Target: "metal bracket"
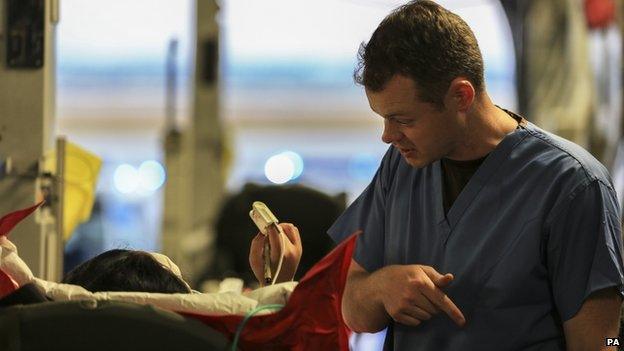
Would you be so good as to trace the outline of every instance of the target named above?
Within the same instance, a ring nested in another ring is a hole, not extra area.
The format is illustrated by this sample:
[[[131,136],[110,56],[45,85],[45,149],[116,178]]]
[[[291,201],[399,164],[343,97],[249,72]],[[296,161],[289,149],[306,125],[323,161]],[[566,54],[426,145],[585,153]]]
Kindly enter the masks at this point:
[[[7,66],[10,68],[40,68],[44,65],[45,31],[45,0],[6,0],[7,26],[6,32],[7,40],[7,45],[6,49],[7,55]]]

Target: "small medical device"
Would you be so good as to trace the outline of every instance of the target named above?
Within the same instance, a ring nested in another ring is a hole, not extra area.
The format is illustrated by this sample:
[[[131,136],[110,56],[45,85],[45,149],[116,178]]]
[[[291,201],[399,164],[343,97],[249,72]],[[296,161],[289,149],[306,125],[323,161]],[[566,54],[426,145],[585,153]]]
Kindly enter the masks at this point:
[[[264,272],[264,276],[265,284],[274,284],[281,270],[284,256],[285,244],[283,237],[284,233],[276,217],[264,203],[256,200],[252,205],[252,208],[249,214],[252,220],[260,231],[265,237],[263,250]],[[272,275],[270,264],[271,251],[270,242],[268,237],[271,226],[279,233],[279,237],[281,249],[277,268],[274,275]]]

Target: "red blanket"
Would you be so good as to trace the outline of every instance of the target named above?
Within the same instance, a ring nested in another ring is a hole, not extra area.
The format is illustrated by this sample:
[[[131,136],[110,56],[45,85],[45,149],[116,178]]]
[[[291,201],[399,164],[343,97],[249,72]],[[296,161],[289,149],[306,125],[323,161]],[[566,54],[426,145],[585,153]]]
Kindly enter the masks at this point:
[[[318,350],[323,351],[348,350],[348,337],[350,332],[343,321],[341,311],[341,299],[357,235],[357,233],[348,238],[309,270],[292,293],[286,306],[276,313],[251,317],[244,326],[238,345],[240,350]],[[238,315],[215,316],[183,313],[185,315],[199,320],[233,339],[237,329],[245,317]],[[39,207],[41,203],[32,207],[11,213],[0,219],[0,236],[7,235],[13,227]],[[0,297],[15,290],[17,286],[10,277],[0,270]]]
[[[37,204],[31,207],[13,212],[6,215],[0,218],[0,236],[6,236],[18,223],[37,209],[44,202],[42,201]],[[17,284],[7,274],[0,270],[0,298],[9,294],[18,288]]]
[[[357,234],[353,234],[309,270],[293,292],[286,306],[277,313],[253,317],[247,321],[241,334],[238,346],[240,350],[319,350],[323,351],[348,350],[348,341],[349,331],[343,321],[341,311],[341,299],[345,284],[347,272],[350,264]],[[188,315],[202,321],[217,330],[231,337],[235,334],[238,327],[244,317],[231,315],[225,316]]]

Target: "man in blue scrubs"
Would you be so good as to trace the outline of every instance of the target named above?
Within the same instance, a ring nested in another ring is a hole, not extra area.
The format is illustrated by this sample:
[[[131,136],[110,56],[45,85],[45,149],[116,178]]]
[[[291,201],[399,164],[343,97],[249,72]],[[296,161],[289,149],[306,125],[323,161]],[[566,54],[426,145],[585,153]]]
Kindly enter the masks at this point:
[[[608,171],[583,148],[547,132],[520,117],[493,104],[484,87],[482,58],[473,33],[462,19],[431,1],[412,1],[386,17],[361,50],[356,80],[364,86],[371,108],[384,119],[383,142],[391,144],[371,184],[328,231],[337,242],[358,229],[364,230],[357,242],[343,298],[343,315],[347,324],[356,332],[374,332],[389,327],[388,347],[397,350],[595,350],[605,348],[605,338],[617,337],[623,289],[622,244],[618,203]]]

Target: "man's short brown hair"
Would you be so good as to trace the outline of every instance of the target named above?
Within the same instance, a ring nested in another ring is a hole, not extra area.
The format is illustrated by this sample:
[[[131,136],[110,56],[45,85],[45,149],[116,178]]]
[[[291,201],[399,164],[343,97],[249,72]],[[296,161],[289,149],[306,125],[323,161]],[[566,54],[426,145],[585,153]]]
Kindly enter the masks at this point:
[[[426,0],[416,0],[397,8],[380,23],[368,42],[361,45],[358,55],[358,64],[354,74],[355,82],[372,91],[380,91],[391,78],[398,73],[414,80],[419,91],[419,98],[443,108],[443,99],[452,80],[460,76],[468,79],[479,93],[484,87],[483,60],[474,34],[467,24],[458,16],[432,1]]]

